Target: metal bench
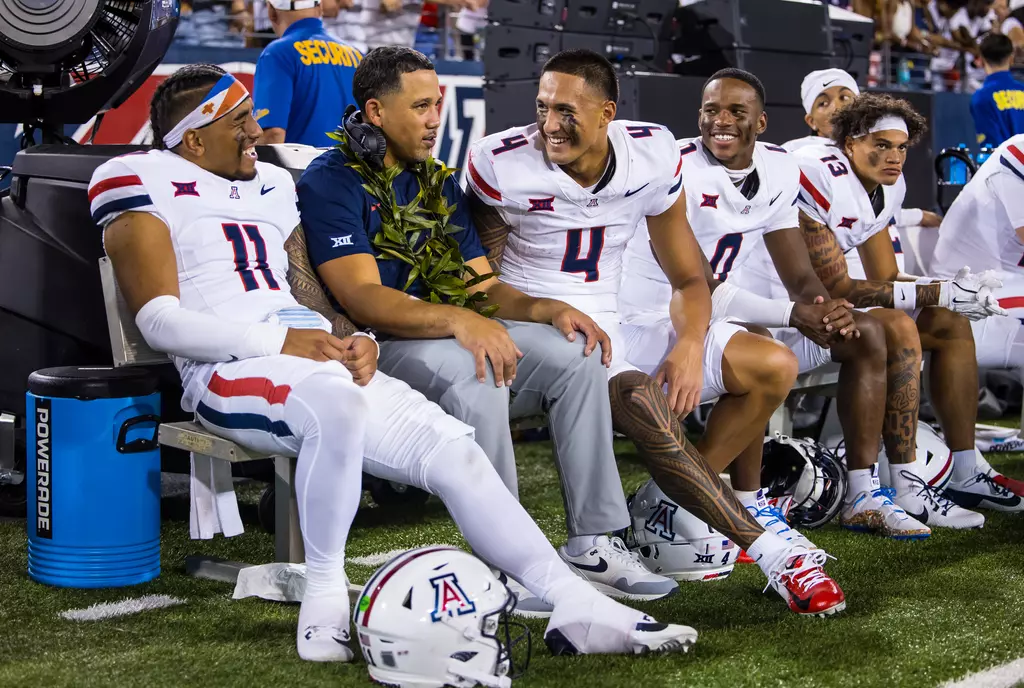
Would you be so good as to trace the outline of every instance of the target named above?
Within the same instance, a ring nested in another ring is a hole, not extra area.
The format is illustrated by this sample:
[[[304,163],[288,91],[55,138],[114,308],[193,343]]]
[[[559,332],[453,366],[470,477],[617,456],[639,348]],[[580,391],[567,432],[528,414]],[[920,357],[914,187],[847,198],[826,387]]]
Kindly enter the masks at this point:
[[[771,436],[777,432],[792,436],[794,408],[797,394],[807,393],[833,397],[836,395],[839,375],[839,363],[831,363],[799,375],[786,401],[774,412],[769,421],[768,431]]]
[[[213,434],[195,422],[161,423],[158,433],[158,444],[233,463],[270,459],[274,460],[275,528],[275,560],[282,562],[304,562],[304,553],[294,489],[295,460],[287,457],[274,457],[253,453],[230,441]],[[116,282],[112,266],[108,258],[102,257],[99,265],[114,367],[169,364],[168,357],[149,348],[135,324]],[[234,582],[240,569],[249,564],[231,562],[211,557],[189,556],[186,560],[186,570],[193,576],[229,582]]]

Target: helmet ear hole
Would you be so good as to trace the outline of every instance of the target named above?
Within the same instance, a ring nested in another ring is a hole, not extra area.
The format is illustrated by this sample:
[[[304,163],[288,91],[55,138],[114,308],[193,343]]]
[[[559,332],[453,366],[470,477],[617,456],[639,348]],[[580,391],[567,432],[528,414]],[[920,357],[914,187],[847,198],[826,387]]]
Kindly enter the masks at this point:
[[[413,589],[414,588],[410,587],[404,600],[403,601],[402,606],[410,610],[412,609],[412,599]]]

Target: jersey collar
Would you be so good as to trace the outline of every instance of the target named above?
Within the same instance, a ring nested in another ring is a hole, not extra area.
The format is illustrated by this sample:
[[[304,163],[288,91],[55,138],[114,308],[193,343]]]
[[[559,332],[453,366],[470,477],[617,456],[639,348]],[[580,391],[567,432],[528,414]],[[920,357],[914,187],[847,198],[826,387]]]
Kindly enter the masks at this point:
[[[299,20],[290,25],[282,34],[282,38],[286,37],[290,35],[299,33],[308,34],[323,32],[324,28],[322,19],[315,17],[308,17]]]

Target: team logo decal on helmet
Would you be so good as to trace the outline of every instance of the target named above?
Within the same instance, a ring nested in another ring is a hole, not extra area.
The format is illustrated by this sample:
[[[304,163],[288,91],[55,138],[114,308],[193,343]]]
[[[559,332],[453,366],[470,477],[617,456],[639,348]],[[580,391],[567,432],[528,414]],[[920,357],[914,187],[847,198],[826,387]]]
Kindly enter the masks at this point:
[[[470,600],[460,585],[456,573],[447,573],[430,579],[435,595],[434,610],[431,614],[432,621],[437,622],[445,615],[450,617],[456,614],[460,615],[476,612],[476,604]]]
[[[671,502],[661,499],[655,512],[645,523],[645,530],[669,541],[675,540],[675,532],[672,525],[674,517],[679,506]]]

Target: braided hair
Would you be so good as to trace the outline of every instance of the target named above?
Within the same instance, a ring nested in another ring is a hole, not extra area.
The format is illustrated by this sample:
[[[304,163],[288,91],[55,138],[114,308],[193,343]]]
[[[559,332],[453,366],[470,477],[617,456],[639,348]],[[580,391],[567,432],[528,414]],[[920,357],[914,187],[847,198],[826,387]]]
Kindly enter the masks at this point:
[[[876,93],[861,93],[847,106],[839,110],[832,117],[833,141],[842,148],[849,137],[861,136],[881,118],[890,115],[902,118],[907,125],[908,133],[908,145],[914,146],[928,127],[925,118],[915,111],[908,101]]]
[[[210,64],[193,64],[180,68],[158,85],[153,94],[150,105],[150,123],[153,134],[153,148],[165,150],[164,137],[189,112],[196,107],[205,91],[214,85],[226,72],[221,68]]]

